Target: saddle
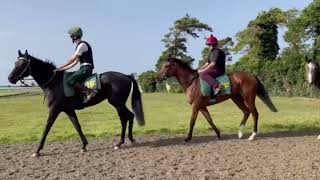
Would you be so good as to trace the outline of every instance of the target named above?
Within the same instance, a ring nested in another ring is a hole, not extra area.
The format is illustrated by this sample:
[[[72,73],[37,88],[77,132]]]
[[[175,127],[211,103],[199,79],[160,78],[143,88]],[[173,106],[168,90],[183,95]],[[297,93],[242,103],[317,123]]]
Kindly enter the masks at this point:
[[[101,89],[100,74],[94,73],[94,74],[86,79],[83,83],[87,88],[95,90],[99,90]],[[74,87],[70,86],[67,82],[68,77],[72,75],[75,72],[65,72],[63,78],[63,85],[64,93],[66,97],[72,97],[76,95],[77,95],[75,90]]]
[[[210,102],[213,104],[215,103],[216,99],[217,96],[224,95],[229,95],[232,93],[231,90],[231,82],[229,76],[229,75],[224,74],[220,76],[215,79],[222,85],[222,88],[217,95],[214,95],[214,89],[204,80],[200,79],[201,92],[203,96],[210,96],[211,98]]]

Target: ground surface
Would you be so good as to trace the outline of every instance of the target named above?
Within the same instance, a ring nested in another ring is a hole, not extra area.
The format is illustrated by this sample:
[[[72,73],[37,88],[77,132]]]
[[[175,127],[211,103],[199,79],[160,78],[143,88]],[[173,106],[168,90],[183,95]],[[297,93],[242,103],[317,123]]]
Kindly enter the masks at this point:
[[[117,139],[101,140],[94,140],[89,144],[87,153],[79,153],[80,142],[54,142],[46,145],[42,156],[35,158],[29,157],[37,146],[33,144],[26,144],[4,145],[0,146],[0,179],[33,179],[37,178],[44,179],[158,179],[278,179],[320,179],[320,140],[316,140],[316,134],[304,133],[270,133],[272,134],[261,135],[259,139],[252,142],[245,139],[238,140],[235,135],[225,135],[220,141],[211,136],[196,136],[189,144],[183,144],[183,137],[138,137],[136,144],[132,145],[128,143],[122,149],[116,150],[112,148]]]

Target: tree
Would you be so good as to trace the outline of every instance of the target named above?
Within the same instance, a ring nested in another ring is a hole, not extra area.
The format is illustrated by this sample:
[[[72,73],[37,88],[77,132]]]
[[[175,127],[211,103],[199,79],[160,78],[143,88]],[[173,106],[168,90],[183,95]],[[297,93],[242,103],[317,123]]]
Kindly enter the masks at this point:
[[[156,90],[158,78],[159,76],[157,72],[153,71],[146,71],[139,75],[138,79],[139,83],[140,84],[143,91],[144,92],[155,92]]]
[[[295,16],[296,18],[289,22],[288,26],[288,30],[285,34],[285,39],[291,47],[300,52],[303,53],[303,51],[307,49],[309,43],[312,42],[311,49],[314,51],[320,48],[320,0],[315,0],[310,4],[306,7],[306,8],[302,10],[300,16]],[[296,15],[298,14],[297,12]]]
[[[155,69],[158,73],[159,72],[162,66],[167,60],[169,57],[169,51],[167,50],[165,51],[162,52],[162,53],[158,59],[158,60],[155,66]]]
[[[278,40],[278,27],[285,26],[288,22],[295,14],[296,10],[283,11],[278,8],[272,8],[268,11],[264,11],[258,15],[255,19],[249,22],[247,28],[237,33],[236,36],[238,42],[233,50],[238,53],[239,52],[245,52],[250,59],[254,59],[262,61],[274,60],[277,57],[279,49]]]
[[[189,57],[188,53],[186,45],[189,36],[190,36],[195,39],[199,37],[198,33],[201,32],[207,31],[212,32],[212,28],[208,25],[199,21],[196,17],[192,17],[187,14],[187,15],[175,21],[173,27],[169,27],[169,32],[165,35],[162,41],[165,45],[165,50],[158,59],[155,70],[156,68],[157,72],[168,57],[169,54],[173,54],[174,56],[183,60],[191,64],[194,60],[190,55]]]

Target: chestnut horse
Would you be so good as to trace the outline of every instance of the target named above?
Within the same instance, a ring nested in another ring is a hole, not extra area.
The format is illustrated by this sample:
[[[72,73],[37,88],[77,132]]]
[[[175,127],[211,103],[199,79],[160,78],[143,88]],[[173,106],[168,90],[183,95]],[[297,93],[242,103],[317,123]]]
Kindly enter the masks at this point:
[[[252,114],[254,122],[254,130],[252,134],[249,138],[249,140],[253,140],[257,134],[258,120],[258,112],[256,108],[255,101],[257,95],[269,108],[272,112],[277,112],[276,108],[273,104],[267,92],[261,82],[257,78],[256,76],[243,72],[235,72],[229,75],[231,82],[231,95],[220,95],[216,97],[215,104],[219,103],[231,98],[236,105],[241,109],[244,115],[242,121],[240,125],[240,129],[238,134],[239,138],[242,138],[245,125],[250,114]],[[186,63],[176,58],[169,57],[168,61],[163,65],[160,71],[160,80],[174,76],[179,82],[187,93],[188,101],[191,106],[192,104],[192,113],[189,132],[185,142],[191,141],[192,137],[193,130],[197,117],[199,111],[202,113],[217,135],[218,138],[220,138],[220,131],[213,122],[207,108],[207,106],[213,105],[210,102],[210,96],[203,96],[201,92],[199,76],[196,70],[194,70]]]

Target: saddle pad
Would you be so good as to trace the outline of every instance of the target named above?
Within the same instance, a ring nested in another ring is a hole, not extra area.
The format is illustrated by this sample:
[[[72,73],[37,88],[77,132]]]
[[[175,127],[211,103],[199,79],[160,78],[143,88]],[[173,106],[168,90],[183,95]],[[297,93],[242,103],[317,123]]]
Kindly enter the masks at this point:
[[[231,84],[229,76],[224,74],[225,75],[220,76],[217,78],[216,79],[223,87],[221,91],[220,91],[218,95],[227,95],[231,94]],[[203,81],[200,77],[200,80],[201,92],[203,96],[211,96],[212,92],[213,94],[213,89],[204,79]]]
[[[97,90],[101,89],[100,75],[96,73],[93,74],[93,75],[89,77],[83,82],[86,87],[90,89],[97,89]],[[74,87],[70,86],[67,82],[68,77],[72,75],[75,72],[65,72],[64,74],[63,81],[64,93],[66,97],[71,97],[75,95],[75,92]]]

